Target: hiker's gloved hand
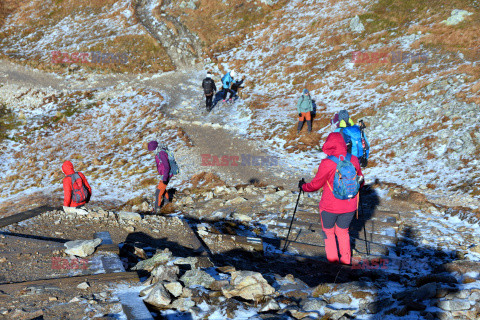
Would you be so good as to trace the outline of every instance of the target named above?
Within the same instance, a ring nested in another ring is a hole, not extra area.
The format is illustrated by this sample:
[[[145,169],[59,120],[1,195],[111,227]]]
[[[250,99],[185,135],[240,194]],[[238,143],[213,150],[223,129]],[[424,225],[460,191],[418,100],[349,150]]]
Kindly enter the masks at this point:
[[[364,176],[359,176],[358,182],[361,184],[364,182]]]
[[[299,189],[303,191],[303,190],[302,186],[306,183],[303,177],[299,182],[298,185]]]
[[[299,117],[303,116],[301,115],[303,114],[299,113]]]

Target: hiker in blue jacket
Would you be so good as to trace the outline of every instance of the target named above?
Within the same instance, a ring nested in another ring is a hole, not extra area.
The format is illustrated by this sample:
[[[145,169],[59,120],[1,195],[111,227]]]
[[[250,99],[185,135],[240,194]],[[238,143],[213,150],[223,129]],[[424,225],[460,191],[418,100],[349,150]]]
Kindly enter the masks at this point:
[[[363,130],[365,127],[363,120],[360,120],[360,126],[355,124],[353,120],[349,116],[348,111],[342,109],[338,114],[338,122],[335,123],[339,126],[333,131],[341,133],[347,145],[347,151],[358,158],[360,162],[361,167],[366,167],[368,162],[369,151],[370,145],[365,134]],[[335,121],[335,117],[331,122]]]
[[[229,101],[231,101],[233,96],[233,92],[231,89],[231,88],[234,78],[236,75],[234,70],[231,70],[224,75],[221,80],[222,80],[223,90],[224,94],[223,98],[223,102],[225,102],[227,97],[227,94],[230,93],[230,97]]]

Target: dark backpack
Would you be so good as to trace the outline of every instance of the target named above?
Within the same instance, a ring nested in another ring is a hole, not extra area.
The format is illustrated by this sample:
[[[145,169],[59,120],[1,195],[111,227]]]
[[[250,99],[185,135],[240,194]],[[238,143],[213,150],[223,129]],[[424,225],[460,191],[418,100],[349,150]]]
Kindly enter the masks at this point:
[[[369,149],[370,146],[368,141],[365,135],[363,128],[361,128],[361,137],[362,141],[363,155],[359,158],[359,162],[361,167],[365,167],[368,165]]]
[[[328,156],[328,158],[336,163],[335,175],[334,177],[333,188],[327,183],[336,199],[346,200],[354,198],[357,194],[359,190],[360,186],[359,177],[356,170],[355,166],[351,162],[351,154],[347,154],[346,158],[342,155],[338,158],[334,156]]]
[[[83,202],[87,200],[89,191],[88,190],[85,186],[82,179],[79,174],[76,171],[74,174],[68,175],[71,179],[72,187],[71,197],[74,202],[79,203]]]
[[[212,79],[208,78],[207,78],[203,80],[202,84],[203,90],[204,88],[204,93],[208,95],[212,94],[214,90],[214,83]]]

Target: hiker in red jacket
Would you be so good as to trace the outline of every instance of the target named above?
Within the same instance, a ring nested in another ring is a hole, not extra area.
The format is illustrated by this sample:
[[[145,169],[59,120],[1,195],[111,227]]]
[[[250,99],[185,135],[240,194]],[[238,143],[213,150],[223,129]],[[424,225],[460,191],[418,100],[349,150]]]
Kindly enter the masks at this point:
[[[344,264],[351,264],[351,253],[349,231],[349,226],[358,207],[358,194],[353,198],[346,200],[337,199],[332,192],[334,177],[337,166],[335,162],[327,158],[321,161],[316,175],[310,183],[300,181],[299,186],[304,192],[313,192],[323,188],[321,199],[319,203],[319,208],[322,227],[325,237],[325,248],[328,261],[333,262],[340,262]],[[341,134],[337,132],[334,132],[329,134],[321,150],[329,156],[331,155],[337,157],[347,155],[347,146]],[[351,156],[351,162],[355,168],[358,175],[363,179],[363,175],[357,157]],[[337,237],[338,243],[338,251],[335,237]],[[338,252],[341,254],[339,259]]]
[[[84,175],[80,172],[75,172],[72,163],[69,161],[65,161],[62,166],[62,171],[67,176],[63,179],[64,201],[63,208],[66,213],[74,213],[87,214],[87,211],[81,208],[90,200],[92,192],[91,188],[87,180]]]

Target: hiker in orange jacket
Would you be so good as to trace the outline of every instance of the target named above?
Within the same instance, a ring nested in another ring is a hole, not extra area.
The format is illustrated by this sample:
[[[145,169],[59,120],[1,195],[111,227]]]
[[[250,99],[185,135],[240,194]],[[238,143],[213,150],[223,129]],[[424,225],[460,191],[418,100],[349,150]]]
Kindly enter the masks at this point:
[[[77,212],[75,213],[85,214],[88,212],[82,208],[85,204],[89,202],[92,192],[91,188],[86,178],[83,173],[74,171],[73,164],[69,161],[65,161],[62,166],[62,171],[67,176],[63,179],[64,201],[63,207],[65,212],[70,213]]]

